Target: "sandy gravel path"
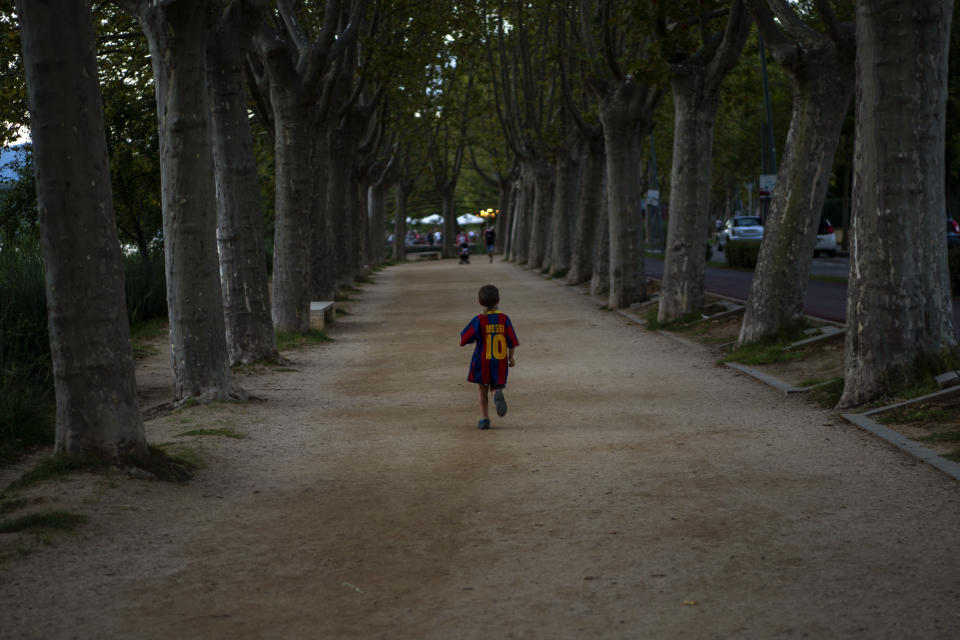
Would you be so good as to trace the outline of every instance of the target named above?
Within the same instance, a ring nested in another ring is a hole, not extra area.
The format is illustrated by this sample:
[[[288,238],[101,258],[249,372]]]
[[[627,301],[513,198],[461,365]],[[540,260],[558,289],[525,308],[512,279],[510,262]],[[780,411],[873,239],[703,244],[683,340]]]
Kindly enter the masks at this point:
[[[195,439],[209,465],[184,487],[136,479],[80,477],[44,488],[49,501],[92,516],[84,531],[0,564],[0,637],[23,638],[953,638],[960,636],[960,493],[956,482],[819,410],[715,365],[708,353],[640,329],[578,292],[506,263],[444,261],[395,266],[377,275],[330,332],[336,342],[291,354],[293,371],[267,371],[246,377],[242,383],[267,403],[190,408],[147,423],[151,441],[169,441],[186,428],[228,426],[250,437]],[[465,381],[470,348],[458,349],[458,332],[477,311],[474,292],[487,281],[498,285],[521,342],[507,392],[510,412],[489,431],[478,431],[475,387]]]

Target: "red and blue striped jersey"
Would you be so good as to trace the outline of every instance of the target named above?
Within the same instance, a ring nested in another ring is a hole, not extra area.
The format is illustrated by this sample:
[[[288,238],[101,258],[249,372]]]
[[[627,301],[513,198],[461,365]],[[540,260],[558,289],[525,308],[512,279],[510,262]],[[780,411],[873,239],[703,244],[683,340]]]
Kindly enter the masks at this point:
[[[494,388],[504,387],[507,382],[509,349],[516,347],[519,343],[510,319],[507,315],[498,311],[487,311],[473,318],[461,333],[461,346],[471,343],[476,343],[469,370],[467,380],[474,383],[487,384]]]

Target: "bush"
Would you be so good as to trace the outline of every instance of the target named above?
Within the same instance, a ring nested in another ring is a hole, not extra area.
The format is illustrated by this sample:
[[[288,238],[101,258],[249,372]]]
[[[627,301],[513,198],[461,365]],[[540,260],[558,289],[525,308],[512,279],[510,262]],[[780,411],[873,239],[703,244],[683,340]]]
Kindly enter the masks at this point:
[[[952,294],[960,296],[960,249],[954,249],[949,251],[948,252],[948,263]]]
[[[124,257],[125,294],[129,320],[132,326],[152,319],[167,317],[167,304],[164,261],[162,256],[153,256],[145,260],[139,255]]]
[[[0,463],[14,461],[24,448],[53,444],[55,420],[55,405],[52,364],[48,332],[43,266],[39,248],[13,247],[0,251]],[[124,259],[125,281],[128,316],[132,326],[167,314],[163,259],[159,257],[145,261],[136,255]]]
[[[732,267],[752,270],[756,267],[760,244],[759,242],[751,241],[737,241],[729,240],[725,246],[726,256],[728,265]]]
[[[13,460],[23,447],[49,444],[53,442],[54,402],[52,365],[47,330],[46,304],[42,263],[39,248],[29,249],[11,248],[0,251],[0,462]]]

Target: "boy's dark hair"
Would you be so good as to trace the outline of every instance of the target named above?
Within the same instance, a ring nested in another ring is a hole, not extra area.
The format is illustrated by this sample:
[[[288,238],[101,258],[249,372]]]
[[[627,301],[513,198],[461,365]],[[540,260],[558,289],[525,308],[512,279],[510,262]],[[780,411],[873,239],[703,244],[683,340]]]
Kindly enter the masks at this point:
[[[488,309],[496,306],[500,300],[499,291],[495,285],[488,284],[483,286],[479,289],[478,296],[479,304]]]

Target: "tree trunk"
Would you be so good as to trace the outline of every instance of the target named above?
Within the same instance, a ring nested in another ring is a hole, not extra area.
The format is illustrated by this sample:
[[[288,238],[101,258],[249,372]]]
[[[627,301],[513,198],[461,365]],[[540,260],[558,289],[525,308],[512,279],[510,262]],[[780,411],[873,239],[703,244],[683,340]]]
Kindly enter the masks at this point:
[[[412,185],[404,181],[400,181],[394,186],[395,200],[395,216],[394,235],[392,247],[392,259],[395,261],[406,261],[405,240],[407,231],[406,222],[410,192],[412,191]]]
[[[498,208],[494,226],[495,232],[495,250],[499,253],[505,253],[508,222],[513,181],[509,178],[500,176],[498,183]]]
[[[310,273],[309,245],[311,237],[311,227],[309,197],[312,192],[310,165],[310,137],[305,115],[299,108],[300,104],[296,90],[289,90],[282,82],[272,82],[270,88],[275,124],[275,179],[276,187],[274,239],[272,315],[276,329],[284,332],[307,333],[309,329]]]
[[[320,301],[333,300],[336,294],[335,241],[332,218],[327,206],[328,175],[331,164],[330,133],[324,125],[313,127],[313,143],[311,147],[312,157],[310,165],[312,173],[310,206],[311,230],[311,239],[309,251],[310,269],[310,299]]]
[[[147,37],[153,66],[158,107],[164,244],[166,263],[171,356],[177,403],[192,397],[204,401],[229,398],[233,392],[229,367],[216,240],[217,211],[205,62],[208,36],[207,1],[172,0],[161,4],[145,2],[138,3],[138,20]]]
[[[231,365],[263,360],[276,360],[278,355],[271,315],[269,289],[265,260],[264,233],[258,175],[248,117],[243,64],[255,23],[252,19],[261,15],[257,12],[250,15],[250,24],[245,27],[242,15],[219,24],[212,34],[207,50],[207,58],[218,210],[218,242],[227,342]],[[242,4],[234,5],[241,11],[245,10]]]
[[[147,453],[145,434],[136,395],[134,368],[125,300],[122,260],[114,213],[100,93],[97,82],[96,47],[89,1],[83,0],[56,3],[17,0],[33,140],[36,180],[56,402],[56,452],[73,456],[94,455],[108,459]]]
[[[583,147],[578,138],[571,148],[564,152],[556,166],[555,187],[551,220],[550,246],[548,263],[550,276],[565,277],[571,266],[571,239],[570,220],[578,218],[577,211],[579,200],[580,181],[583,158]]]
[[[636,178],[642,171],[642,141],[651,127],[652,119],[635,117],[631,102],[634,98],[630,94],[639,89],[631,82],[625,82],[602,98],[600,104],[600,118],[603,125],[607,168],[608,216],[610,246],[609,251],[609,307],[623,308],[646,299],[647,295],[643,257],[643,230],[637,226],[641,215],[642,194],[640,181]]]
[[[944,232],[945,207],[944,176],[945,107],[947,95],[947,57],[953,1],[941,0],[912,4],[863,0],[857,4],[857,68],[856,137],[854,158],[853,225],[845,352],[845,384],[839,407],[855,407],[880,397],[911,381],[916,365],[957,349],[953,331]]]
[[[738,341],[740,346],[771,338],[802,323],[804,301],[820,216],[829,183],[835,153],[854,83],[852,61],[845,61],[831,48],[824,51],[808,50],[803,67],[792,72],[794,79],[793,113],[786,143],[786,155],[779,170],[754,276]]]
[[[385,252],[386,210],[386,199],[389,186],[385,183],[380,182],[370,186],[368,190],[368,200],[370,227],[368,246],[368,264],[373,268],[383,263]]]
[[[443,223],[442,242],[442,257],[447,258],[452,258],[457,256],[457,250],[455,246],[455,241],[457,233],[457,227],[454,196],[455,198],[454,188],[449,187],[441,190]]]
[[[334,270],[338,287],[349,287],[354,283],[356,258],[351,254],[356,244],[354,236],[357,232],[354,223],[352,208],[354,202],[352,174],[355,162],[355,148],[351,143],[352,137],[347,129],[341,128],[331,132],[331,162],[327,179],[327,214],[330,218],[333,236],[334,250]]]
[[[709,226],[713,131],[718,98],[717,90],[707,84],[703,67],[693,67],[688,73],[672,75],[675,121],[670,197],[671,213],[668,224],[663,277],[657,321],[665,322],[700,311],[703,305],[703,294],[707,236]]]
[[[609,272],[609,254],[611,242],[609,235],[609,209],[605,197],[598,212],[597,229],[595,242],[592,275],[590,282],[590,295],[600,295],[609,292],[610,279]]]
[[[579,209],[574,235],[570,269],[566,279],[568,284],[575,285],[590,281],[593,275],[595,249],[601,212],[604,207],[605,191],[605,160],[602,135],[588,142],[583,174],[581,179]]]
[[[531,161],[533,173],[534,197],[530,223],[527,265],[534,269],[541,269],[544,265],[546,259],[548,246],[548,231],[550,227],[550,218],[553,208],[554,184],[554,166],[543,159],[538,158]]]
[[[521,164],[521,191],[514,213],[513,249],[514,261],[519,265],[527,264],[529,255],[530,235],[530,218],[532,217],[535,204],[535,189],[536,169],[530,161],[524,160]]]

